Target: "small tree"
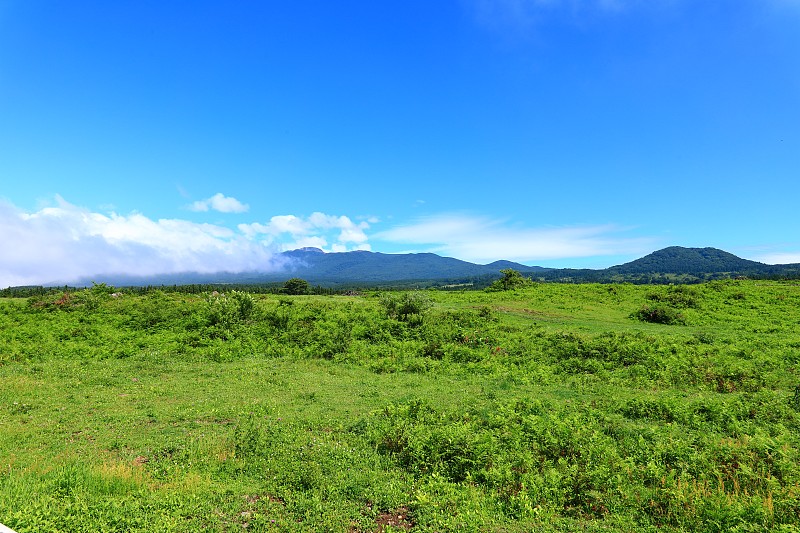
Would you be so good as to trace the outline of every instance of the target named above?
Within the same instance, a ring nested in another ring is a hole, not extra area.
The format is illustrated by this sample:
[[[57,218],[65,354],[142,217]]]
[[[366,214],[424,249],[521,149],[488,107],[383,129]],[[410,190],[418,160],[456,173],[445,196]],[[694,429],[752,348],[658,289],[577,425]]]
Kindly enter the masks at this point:
[[[505,291],[523,287],[532,284],[531,279],[525,277],[519,272],[513,269],[504,269],[500,271],[502,275],[502,277],[494,282],[492,284],[487,290],[494,291]]]
[[[109,296],[117,290],[112,286],[110,286],[103,282],[100,283],[92,282],[92,287],[88,289],[92,295],[100,297],[105,296]]]
[[[282,292],[286,294],[295,295],[301,295],[310,294],[311,290],[309,283],[305,280],[300,278],[291,278],[285,282]]]

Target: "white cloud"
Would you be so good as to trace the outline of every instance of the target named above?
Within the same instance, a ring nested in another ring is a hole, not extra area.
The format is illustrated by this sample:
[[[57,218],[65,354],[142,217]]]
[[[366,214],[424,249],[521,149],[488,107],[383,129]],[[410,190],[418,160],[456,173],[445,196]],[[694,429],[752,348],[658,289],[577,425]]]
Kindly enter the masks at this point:
[[[189,206],[190,210],[198,212],[205,212],[212,210],[224,213],[243,213],[249,211],[249,206],[232,197],[225,197],[222,193],[218,193],[207,199],[195,202]]]
[[[55,207],[47,207],[32,213],[27,213],[7,203],[0,203],[0,242],[4,250],[0,257],[0,286],[74,281],[80,278],[105,274],[149,275],[192,271],[201,273],[255,271],[274,271],[282,268],[281,260],[268,245],[255,242],[243,235],[221,226],[176,219],[153,220],[139,213],[125,215],[97,213],[72,205],[57,196]]]
[[[271,218],[270,223],[267,227],[267,232],[273,235],[278,235],[282,233],[288,233],[294,236],[304,235],[308,233],[312,227],[308,222],[304,221],[300,218],[293,215],[279,215]]]
[[[273,216],[267,224],[255,223],[238,225],[238,229],[249,238],[255,239],[262,235],[266,242],[282,242],[281,246],[285,250],[307,247],[316,247],[327,251],[340,252],[350,249],[369,249],[368,237],[365,231],[370,227],[369,222],[364,221],[356,223],[346,216],[329,215],[319,212],[314,212],[308,218],[303,218],[292,215],[285,215]],[[290,243],[283,240],[286,235],[291,238]],[[335,241],[328,249],[329,240]]]
[[[300,248],[318,248],[323,250],[327,247],[328,243],[324,237],[318,236],[308,236],[300,238],[293,243],[283,245],[283,250],[288,250]],[[347,251],[345,246],[334,244],[334,248],[332,251],[336,252],[341,251]]]
[[[373,235],[372,238],[396,243],[427,246],[428,251],[473,262],[484,263],[502,259],[528,262],[540,260],[647,253],[651,250],[653,240],[646,238],[629,238],[613,237],[623,229],[613,225],[529,228],[507,225],[505,221],[458,214],[445,214],[419,219],[410,225],[402,225]]]

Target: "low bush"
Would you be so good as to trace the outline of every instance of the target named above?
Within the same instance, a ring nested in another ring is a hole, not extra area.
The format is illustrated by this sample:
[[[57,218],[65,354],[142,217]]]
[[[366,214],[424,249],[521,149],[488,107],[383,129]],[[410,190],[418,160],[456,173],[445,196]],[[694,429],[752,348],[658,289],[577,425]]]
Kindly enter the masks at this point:
[[[669,325],[685,325],[686,321],[683,313],[669,306],[656,304],[654,305],[646,304],[637,311],[632,313],[631,317],[645,322]]]
[[[433,306],[432,302],[429,296],[421,292],[415,291],[407,291],[396,295],[388,294],[383,295],[380,300],[380,304],[385,310],[388,316],[403,321],[421,321],[425,312]]]
[[[256,308],[255,299],[251,294],[245,292],[233,290],[227,294],[211,293],[206,298],[206,313],[209,326],[218,326],[224,329],[230,329],[233,325],[252,318]]]
[[[652,292],[646,297],[653,301],[660,302],[676,308],[698,308],[701,296],[697,289],[686,285],[676,285],[668,287],[665,291]]]

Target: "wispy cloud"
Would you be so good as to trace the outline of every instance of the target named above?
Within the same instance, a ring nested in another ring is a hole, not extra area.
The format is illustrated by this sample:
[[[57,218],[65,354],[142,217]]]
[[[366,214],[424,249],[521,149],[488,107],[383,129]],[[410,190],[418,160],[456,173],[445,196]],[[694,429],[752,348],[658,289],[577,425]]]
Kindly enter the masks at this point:
[[[794,10],[800,9],[800,0],[768,0],[769,4],[775,7],[781,8],[796,9]]]
[[[56,205],[31,213],[23,211],[8,203],[0,203],[0,242],[4,249],[0,257],[0,286],[73,281],[84,277],[108,274],[148,275],[183,272],[209,272],[273,271],[282,267],[281,259],[271,248],[222,226],[172,219],[153,220],[139,213],[126,215],[97,213],[68,203],[60,197],[56,197]]]
[[[553,16],[565,16],[575,21],[584,21],[589,17],[622,13],[642,5],[665,4],[678,0],[665,0],[646,2],[642,0],[465,0],[466,4],[473,14],[478,23],[489,28],[506,32],[510,29],[527,30],[544,23]]]
[[[373,239],[402,244],[422,246],[424,250],[479,263],[484,263],[502,259],[528,262],[532,261],[571,258],[639,254],[651,251],[654,240],[649,238],[617,236],[625,229],[612,225],[529,228],[514,225],[502,220],[459,214],[445,214],[418,219],[410,224],[397,226],[391,229],[374,234]]]
[[[800,250],[795,252],[779,252],[769,253],[755,257],[754,260],[764,263],[773,265],[790,264],[800,263]]]
[[[205,212],[212,210],[224,213],[243,213],[249,211],[249,206],[232,197],[226,197],[221,193],[217,193],[210,198],[192,203],[189,207],[190,210],[198,212]]]

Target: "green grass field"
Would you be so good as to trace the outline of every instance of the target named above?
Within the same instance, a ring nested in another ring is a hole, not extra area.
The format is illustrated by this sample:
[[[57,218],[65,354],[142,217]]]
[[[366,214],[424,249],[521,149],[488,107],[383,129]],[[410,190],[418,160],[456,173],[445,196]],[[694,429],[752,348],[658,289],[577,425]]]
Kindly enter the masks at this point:
[[[719,281],[695,286],[666,286],[540,284],[507,292],[366,293],[361,296],[257,296],[241,293],[195,296],[160,293],[112,297],[104,286],[64,295],[0,301],[0,522],[21,533],[56,531],[542,531],[800,531],[800,286],[795,282]]]

